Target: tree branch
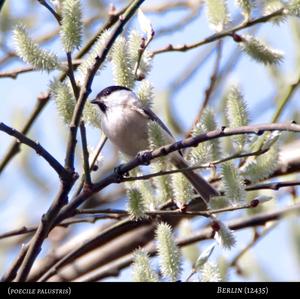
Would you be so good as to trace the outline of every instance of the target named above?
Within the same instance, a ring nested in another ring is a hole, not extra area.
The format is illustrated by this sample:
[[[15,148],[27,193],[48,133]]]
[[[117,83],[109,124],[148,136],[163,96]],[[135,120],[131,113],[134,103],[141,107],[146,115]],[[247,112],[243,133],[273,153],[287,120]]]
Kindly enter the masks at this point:
[[[217,48],[217,54],[215,62],[213,69],[212,75],[210,76],[210,80],[209,85],[206,89],[205,91],[205,95],[204,99],[197,116],[196,116],[193,127],[199,122],[204,111],[208,104],[216,84],[221,62],[222,50],[222,41],[221,39],[218,43]],[[188,137],[190,135],[192,130],[188,133]]]
[[[38,143],[25,136],[25,135],[1,122],[0,125],[0,131],[2,131],[18,139],[20,143],[26,144],[28,146],[34,150],[39,155],[47,161],[48,163],[55,171],[63,181],[68,180],[70,177],[70,173],[66,171],[64,167],[43,147]]]
[[[80,128],[82,143],[83,160],[85,179],[85,183],[89,186],[92,184],[90,172],[89,161],[89,154],[87,146],[86,130],[83,121],[81,121]]]
[[[50,97],[50,95],[48,91],[47,93],[43,94],[41,94],[38,98],[37,102],[33,111],[28,120],[20,131],[23,135],[26,135],[39,114],[41,112],[45,105],[48,101]],[[0,164],[0,175],[4,169],[11,159],[19,152],[20,148],[20,143],[16,141],[9,147],[9,148]]]
[[[48,1],[42,0],[36,0],[43,6],[55,17],[59,24],[61,23],[61,16],[58,14],[57,13],[47,2]]]
[[[195,170],[209,168],[213,168],[217,165],[234,159],[243,158],[253,156],[258,156],[263,154],[265,153],[270,149],[266,148],[268,149],[258,150],[253,152],[241,154],[237,153],[225,158],[207,163],[205,164],[192,166],[184,168],[175,169],[166,171],[160,171],[153,173],[151,173],[146,175],[134,176],[130,177],[126,176],[127,177],[122,178],[122,182],[131,181],[143,180],[147,180],[154,177],[168,175],[176,173],[183,172],[187,170]]]
[[[198,42],[193,44],[187,45],[173,46],[175,45],[170,44],[160,49],[156,50],[152,52],[152,55],[155,55],[168,52],[185,52],[216,41],[227,36],[231,36],[235,33],[239,31],[261,23],[267,22],[273,18],[280,16],[284,14],[284,8],[282,8],[272,13],[253,20],[248,21],[228,30],[226,30],[222,32],[214,34]]]

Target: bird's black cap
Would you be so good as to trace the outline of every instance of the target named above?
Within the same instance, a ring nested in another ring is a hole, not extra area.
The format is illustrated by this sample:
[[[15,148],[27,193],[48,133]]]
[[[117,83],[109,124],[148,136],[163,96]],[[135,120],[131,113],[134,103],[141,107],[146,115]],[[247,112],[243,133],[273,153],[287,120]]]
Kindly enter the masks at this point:
[[[125,90],[132,91],[128,88],[123,86],[109,86],[104,89],[99,93],[98,94],[96,98],[99,99],[103,97],[105,97],[109,95],[115,91],[121,90]]]

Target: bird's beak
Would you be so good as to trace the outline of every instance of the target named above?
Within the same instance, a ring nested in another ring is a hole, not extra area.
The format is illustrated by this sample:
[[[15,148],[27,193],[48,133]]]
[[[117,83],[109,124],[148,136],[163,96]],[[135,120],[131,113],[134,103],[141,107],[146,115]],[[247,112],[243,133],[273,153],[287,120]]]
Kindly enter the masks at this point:
[[[91,100],[92,105],[93,104],[97,104],[98,103],[97,99],[92,99],[94,100]]]

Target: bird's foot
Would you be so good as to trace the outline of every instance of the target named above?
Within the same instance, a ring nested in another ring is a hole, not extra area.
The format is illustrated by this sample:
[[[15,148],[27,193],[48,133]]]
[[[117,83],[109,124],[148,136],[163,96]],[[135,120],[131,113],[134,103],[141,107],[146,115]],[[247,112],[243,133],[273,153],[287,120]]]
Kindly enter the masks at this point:
[[[137,154],[137,158],[142,165],[149,165],[150,163],[151,155],[151,151],[147,150],[143,151],[141,151]]]
[[[128,172],[124,172],[124,170],[122,169],[124,165],[125,164],[120,164],[119,166],[115,167],[113,171],[115,176],[116,176],[117,181],[120,182],[121,182],[124,177],[129,176],[129,173]]]

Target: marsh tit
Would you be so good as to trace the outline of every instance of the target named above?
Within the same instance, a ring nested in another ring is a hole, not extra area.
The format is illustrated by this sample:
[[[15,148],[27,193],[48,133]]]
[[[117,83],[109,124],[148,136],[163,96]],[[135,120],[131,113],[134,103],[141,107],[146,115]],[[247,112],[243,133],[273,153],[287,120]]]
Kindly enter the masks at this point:
[[[140,152],[149,149],[148,138],[148,123],[152,121],[157,123],[161,128],[166,140],[169,143],[174,143],[175,140],[170,131],[154,112],[150,108],[145,108],[143,104],[138,98],[134,92],[127,88],[122,86],[111,86],[102,90],[91,103],[96,104],[99,108],[101,112],[101,126],[102,130],[108,139],[117,147],[119,151],[130,157],[134,157]],[[199,175],[191,170],[182,171],[206,204],[210,197],[220,195],[217,191]],[[174,152],[168,155],[172,164],[177,168],[184,168],[188,167],[188,163],[183,158],[179,152]]]

